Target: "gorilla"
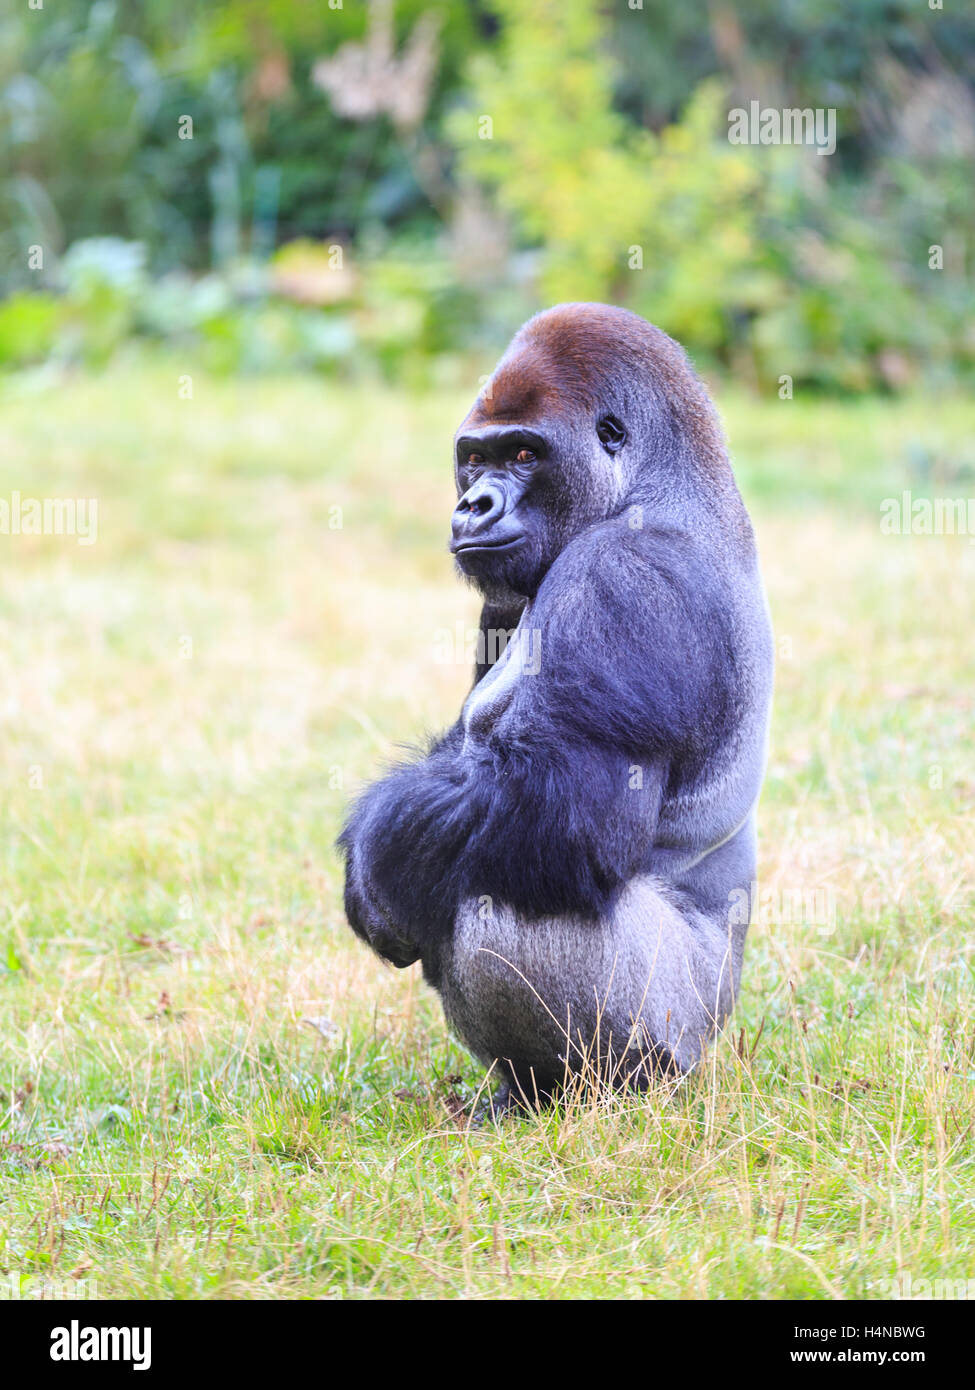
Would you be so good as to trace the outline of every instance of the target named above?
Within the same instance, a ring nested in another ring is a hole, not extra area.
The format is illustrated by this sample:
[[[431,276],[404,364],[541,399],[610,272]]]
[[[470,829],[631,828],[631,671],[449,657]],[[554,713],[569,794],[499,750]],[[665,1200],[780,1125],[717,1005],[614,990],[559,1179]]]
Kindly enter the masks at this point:
[[[401,968],[420,960],[454,1031],[503,1080],[492,1108],[545,1104],[571,1082],[643,1089],[662,1074],[688,1073],[731,1011],[738,986],[755,876],[755,809],[764,771],[773,664],[771,631],[750,521],[736,487],[716,411],[679,344],[632,312],[599,304],[570,302],[540,313],[521,328],[455,435],[457,495],[450,545],[458,569],[483,595],[475,680],[456,724],[421,756],[395,767],[359,797],[338,840],[346,868],[345,908],[350,925],[382,958]]]

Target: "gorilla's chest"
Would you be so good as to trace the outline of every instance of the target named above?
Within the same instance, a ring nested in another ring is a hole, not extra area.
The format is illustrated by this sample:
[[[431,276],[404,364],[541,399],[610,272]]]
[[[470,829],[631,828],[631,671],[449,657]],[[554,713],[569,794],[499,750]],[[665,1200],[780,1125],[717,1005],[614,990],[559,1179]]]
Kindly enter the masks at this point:
[[[529,622],[530,606],[526,606],[517,628],[509,640],[502,655],[470,693],[461,713],[467,741],[486,738],[498,721],[509,708],[521,682],[538,673],[540,666],[539,633],[533,632]]]

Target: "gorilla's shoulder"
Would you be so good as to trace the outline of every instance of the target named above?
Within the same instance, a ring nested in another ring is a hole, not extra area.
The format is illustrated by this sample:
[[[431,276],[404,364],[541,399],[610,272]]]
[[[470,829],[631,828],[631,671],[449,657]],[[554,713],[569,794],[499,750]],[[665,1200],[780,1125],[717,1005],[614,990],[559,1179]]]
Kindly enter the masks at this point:
[[[718,574],[712,572],[706,555],[685,532],[632,530],[621,517],[582,532],[561,554],[544,581],[528,618],[538,632],[543,674],[564,719],[568,710],[579,728],[614,730],[614,740],[628,747],[681,747],[730,717],[736,677],[732,620]]]
[[[600,618],[626,615],[639,626],[651,622],[675,606],[687,616],[715,605],[725,607],[720,575],[707,546],[688,528],[634,525],[632,516],[626,514],[595,524],[577,535],[561,552],[543,581],[533,610],[536,621],[549,617],[575,627],[590,625]]]

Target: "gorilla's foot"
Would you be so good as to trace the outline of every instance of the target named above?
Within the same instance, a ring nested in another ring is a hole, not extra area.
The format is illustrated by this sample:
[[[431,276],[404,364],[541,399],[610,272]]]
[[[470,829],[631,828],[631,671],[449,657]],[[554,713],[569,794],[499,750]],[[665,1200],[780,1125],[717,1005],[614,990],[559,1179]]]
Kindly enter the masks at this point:
[[[503,1082],[496,1091],[488,1096],[478,1104],[471,1117],[471,1126],[479,1128],[489,1122],[500,1123],[510,1116],[529,1113],[530,1107],[523,1096],[508,1082]]]

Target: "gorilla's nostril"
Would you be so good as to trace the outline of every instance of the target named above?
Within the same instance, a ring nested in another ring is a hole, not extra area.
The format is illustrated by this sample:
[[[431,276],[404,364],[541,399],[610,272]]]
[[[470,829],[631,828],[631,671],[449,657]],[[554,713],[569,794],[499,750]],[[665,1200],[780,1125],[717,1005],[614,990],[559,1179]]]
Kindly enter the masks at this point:
[[[480,530],[492,526],[505,512],[505,497],[501,489],[491,485],[478,484],[473,487],[460,499],[455,510],[454,519],[455,535],[458,527]]]

